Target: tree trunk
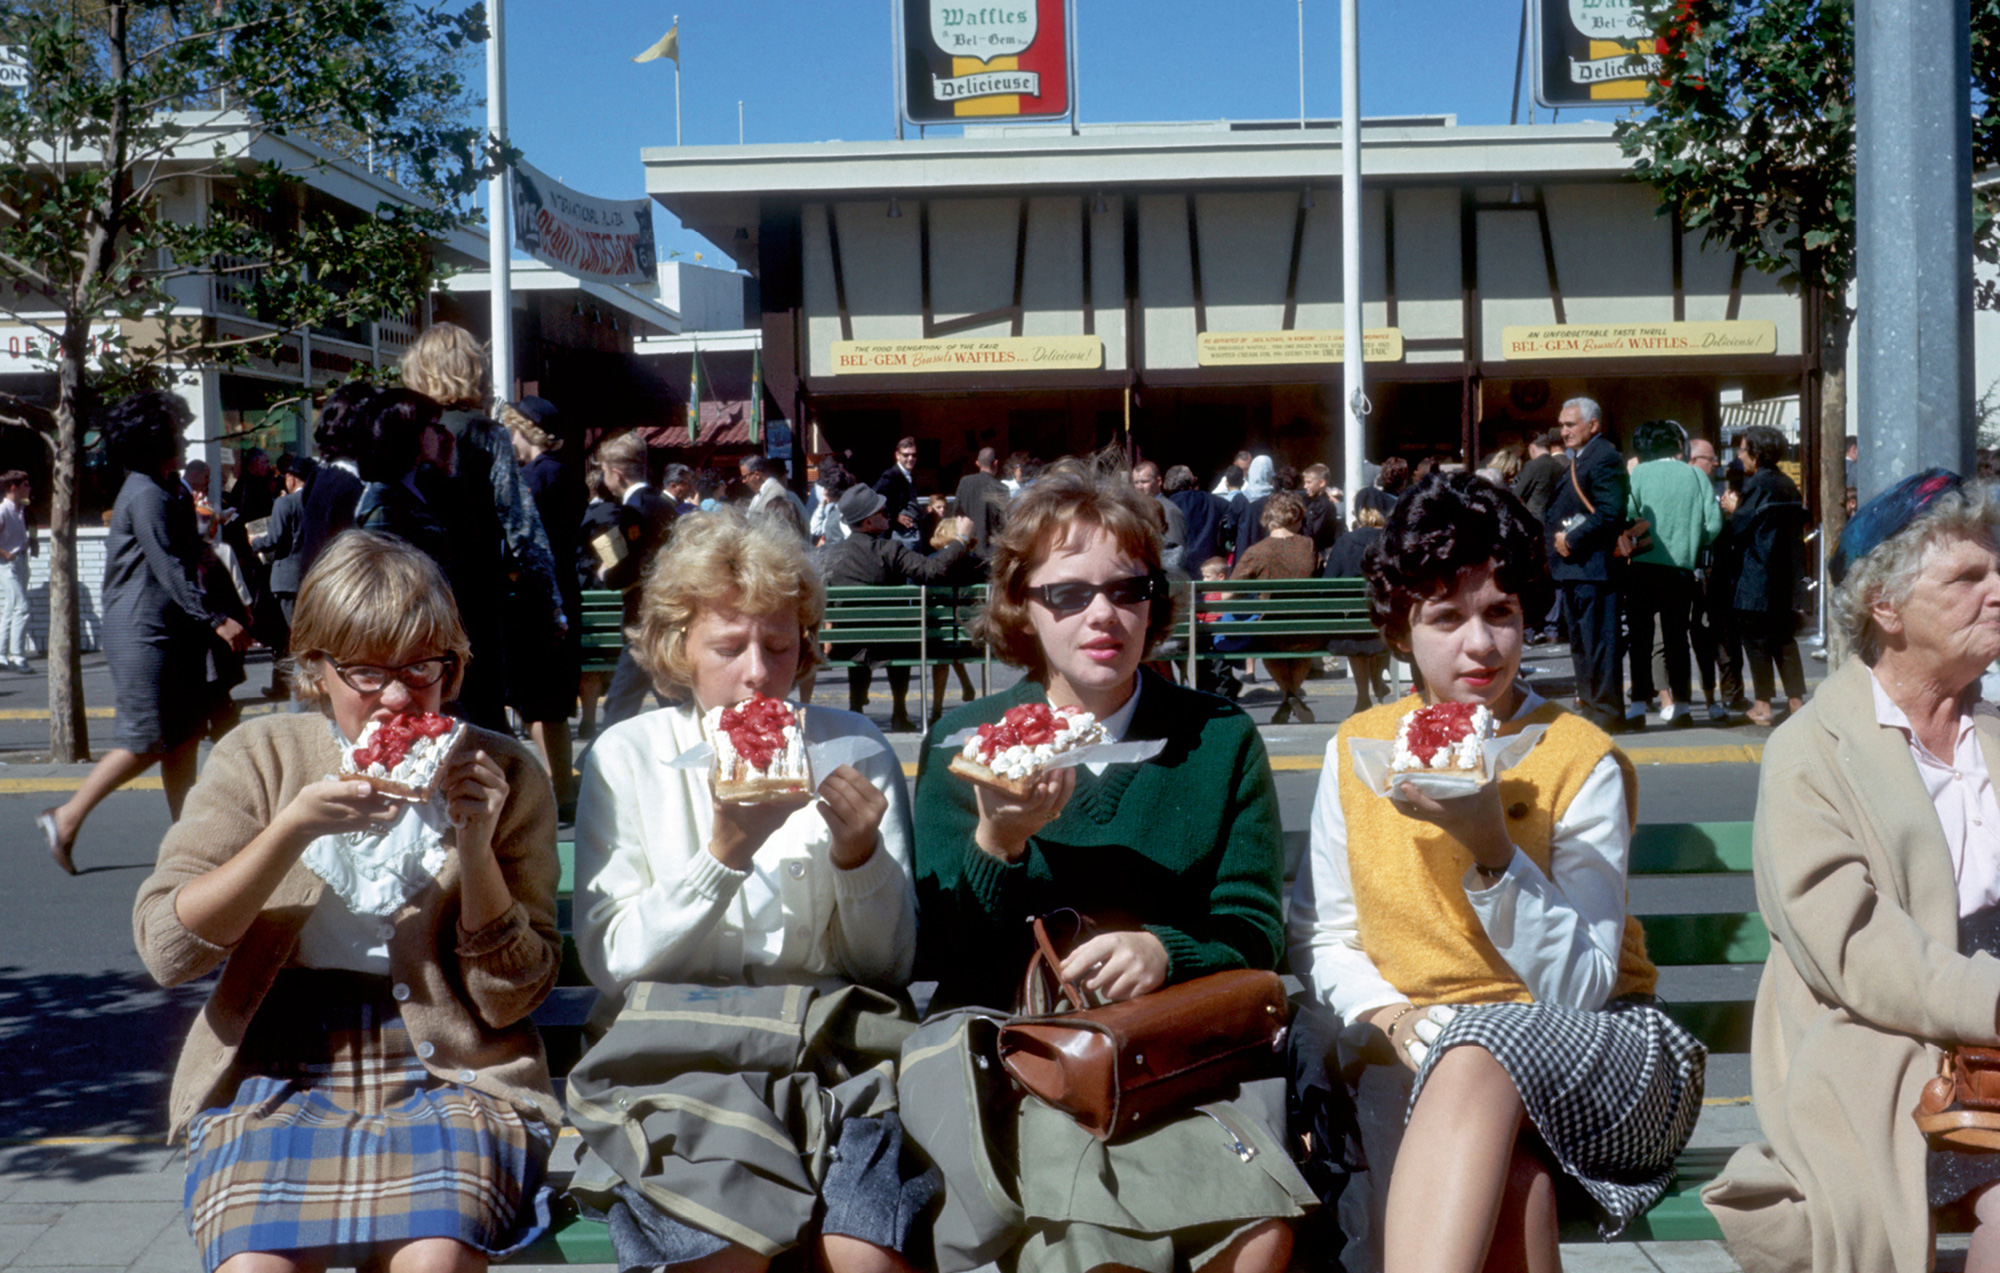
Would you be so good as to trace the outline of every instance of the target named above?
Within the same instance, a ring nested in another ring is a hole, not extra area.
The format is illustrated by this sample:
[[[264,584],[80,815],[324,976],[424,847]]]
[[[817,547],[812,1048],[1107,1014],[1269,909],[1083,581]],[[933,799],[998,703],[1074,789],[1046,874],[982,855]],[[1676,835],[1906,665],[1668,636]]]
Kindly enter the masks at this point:
[[[52,464],[49,587],[48,683],[51,760],[59,764],[90,760],[80,662],[80,635],[76,549],[77,489],[82,381],[90,336],[89,316],[72,311],[66,318],[59,368],[59,396],[55,413],[56,435]]]
[[[1828,296],[1816,307],[1820,315],[1821,387],[1821,413],[1816,481],[1820,499],[1820,561],[1829,561],[1846,522],[1845,495],[1847,485],[1845,459],[1848,422],[1846,362],[1853,319],[1842,296]],[[1836,668],[1847,652],[1830,594],[1826,598],[1828,668]],[[1827,575],[1821,586],[1830,590],[1833,584]]]

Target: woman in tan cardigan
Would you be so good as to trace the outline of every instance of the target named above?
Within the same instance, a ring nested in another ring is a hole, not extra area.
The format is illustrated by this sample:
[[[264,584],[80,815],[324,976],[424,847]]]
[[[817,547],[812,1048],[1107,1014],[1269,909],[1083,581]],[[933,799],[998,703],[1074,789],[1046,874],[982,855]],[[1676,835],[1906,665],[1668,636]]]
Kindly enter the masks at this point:
[[[433,563],[399,539],[351,530],[323,552],[302,583],[294,611],[295,694],[326,714],[273,715],[244,723],[215,748],[134,907],[135,940],[149,970],[165,986],[222,971],[185,1044],[173,1082],[170,1136],[188,1135],[187,1220],[206,1270],[275,1273],[353,1263],[397,1273],[473,1273],[547,1224],[545,1165],[560,1118],[531,1011],[555,982],[562,948],[555,915],[555,809],[548,778],[515,740],[472,728],[442,761],[433,798],[396,801],[357,779],[336,779],[344,750],[372,720],[435,710],[456,684],[468,647],[449,591]]]
[[[1923,1087],[1953,1044],[1999,1044],[2000,820],[1992,780],[2000,768],[2000,716],[1978,699],[1980,673],[2000,655],[2000,508],[1950,472],[1932,470],[1907,479],[1857,512],[1830,563],[1837,611],[1854,653],[1765,748],[1753,847],[1757,892],[1773,942],[1758,996],[1753,1037],[1753,1089],[1765,1143],[1746,1145],[1702,1193],[1744,1269],[1921,1273],[1930,1266],[1939,1208],[1965,1209],[1979,1222],[1965,1268],[2000,1269],[2000,1154],[1960,1154],[1933,1150],[1911,1116]]]

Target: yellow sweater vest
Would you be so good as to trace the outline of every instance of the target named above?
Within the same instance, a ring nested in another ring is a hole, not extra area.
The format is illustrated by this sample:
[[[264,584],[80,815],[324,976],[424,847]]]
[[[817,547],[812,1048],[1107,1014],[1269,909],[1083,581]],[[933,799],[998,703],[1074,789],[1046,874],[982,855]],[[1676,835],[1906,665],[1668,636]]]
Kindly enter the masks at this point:
[[[1492,944],[1466,896],[1461,879],[1474,863],[1471,854],[1437,827],[1400,813],[1392,803],[1365,789],[1354,775],[1348,747],[1352,737],[1392,740],[1402,716],[1422,704],[1415,696],[1352,717],[1339,731],[1340,794],[1346,823],[1349,869],[1363,949],[1384,977],[1417,1004],[1533,1001],[1529,990]],[[1549,728],[1524,761],[1506,772],[1500,785],[1510,839],[1545,873],[1550,872],[1552,830],[1595,765],[1608,753],[1616,757],[1625,781],[1628,817],[1636,823],[1636,774],[1603,730],[1549,702],[1524,718],[1500,726],[1502,736],[1539,723]],[[1613,997],[1653,991],[1658,975],[1646,955],[1642,925],[1628,914]]]

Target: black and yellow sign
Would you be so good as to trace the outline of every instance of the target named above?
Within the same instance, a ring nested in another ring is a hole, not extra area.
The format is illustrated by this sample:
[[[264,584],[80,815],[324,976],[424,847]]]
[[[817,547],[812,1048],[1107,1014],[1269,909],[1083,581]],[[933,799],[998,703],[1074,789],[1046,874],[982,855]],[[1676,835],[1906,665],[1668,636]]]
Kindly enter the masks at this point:
[[[905,118],[915,124],[957,123],[984,118],[1046,119],[1067,117],[1072,108],[1074,0],[902,0],[902,101]]]
[[[1547,107],[1611,105],[1645,99],[1650,81],[1659,74],[1659,43],[1638,0],[1534,0],[1538,9],[1535,100]]]

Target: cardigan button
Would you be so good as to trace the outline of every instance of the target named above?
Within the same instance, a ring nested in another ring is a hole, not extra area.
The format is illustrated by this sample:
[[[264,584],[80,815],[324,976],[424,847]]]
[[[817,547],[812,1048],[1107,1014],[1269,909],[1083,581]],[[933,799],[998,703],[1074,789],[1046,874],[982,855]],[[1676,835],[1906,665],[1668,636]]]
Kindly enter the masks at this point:
[[[461,1069],[457,1074],[457,1081],[462,1084],[471,1084],[476,1080],[477,1076],[473,1070],[467,1069]]]
[[[1526,818],[1530,810],[1530,806],[1524,802],[1517,802],[1508,806],[1506,812],[1508,817],[1516,819]]]
[[[436,1050],[435,1045],[430,1041],[426,1040],[418,1043],[415,1050],[420,1058],[428,1060],[434,1055]]]
[[[793,860],[786,865],[792,879],[802,879],[806,873],[807,865],[803,860]]]
[[[399,982],[392,985],[391,994],[393,999],[399,1002],[405,1002],[411,997],[411,991],[407,984]]]

